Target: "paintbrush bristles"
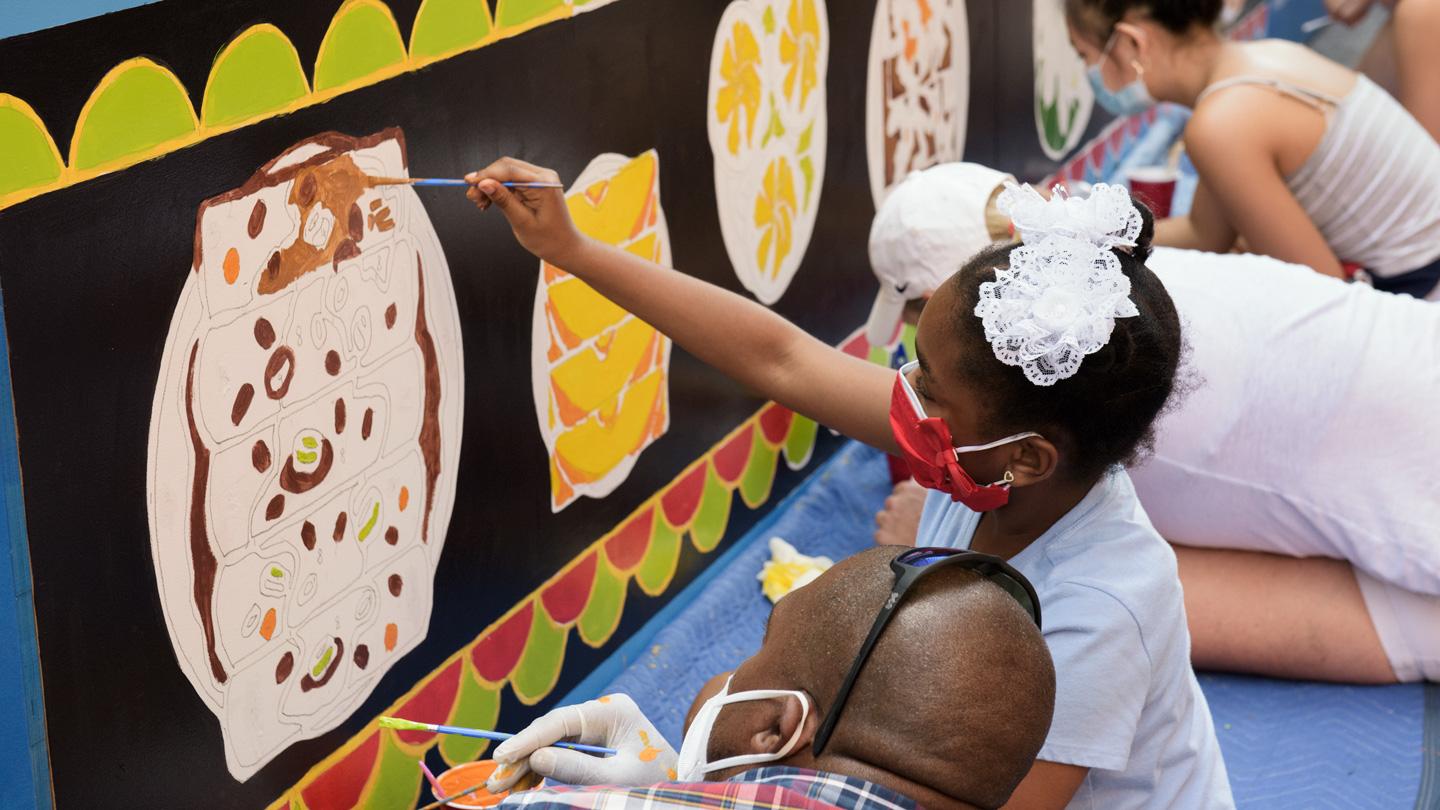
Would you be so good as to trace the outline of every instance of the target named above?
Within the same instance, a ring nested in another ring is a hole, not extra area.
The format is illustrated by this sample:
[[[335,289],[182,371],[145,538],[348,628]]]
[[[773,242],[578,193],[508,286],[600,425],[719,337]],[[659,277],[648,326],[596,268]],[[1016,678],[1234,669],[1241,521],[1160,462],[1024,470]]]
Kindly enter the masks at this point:
[[[400,718],[385,716],[381,716],[378,722],[379,727],[400,730],[425,731],[434,731],[436,727],[432,724],[427,724]]]
[[[391,185],[400,184],[413,184],[418,178],[375,177],[371,176],[367,178],[369,186]]]

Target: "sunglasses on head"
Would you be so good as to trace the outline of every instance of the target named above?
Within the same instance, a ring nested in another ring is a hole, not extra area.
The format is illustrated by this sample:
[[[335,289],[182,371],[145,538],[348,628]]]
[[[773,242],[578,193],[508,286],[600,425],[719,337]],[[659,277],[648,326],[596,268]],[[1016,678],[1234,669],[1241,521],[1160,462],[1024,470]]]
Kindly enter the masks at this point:
[[[1041,624],[1040,602],[1032,585],[1023,575],[999,557],[978,552],[944,548],[923,547],[907,550],[890,561],[890,566],[895,576],[891,589],[820,727],[814,740],[812,751],[815,756],[819,756],[832,734],[856,680],[878,639],[907,593],[917,581],[930,572],[944,567],[955,567],[973,571],[1002,588],[1020,603],[1039,628]]]

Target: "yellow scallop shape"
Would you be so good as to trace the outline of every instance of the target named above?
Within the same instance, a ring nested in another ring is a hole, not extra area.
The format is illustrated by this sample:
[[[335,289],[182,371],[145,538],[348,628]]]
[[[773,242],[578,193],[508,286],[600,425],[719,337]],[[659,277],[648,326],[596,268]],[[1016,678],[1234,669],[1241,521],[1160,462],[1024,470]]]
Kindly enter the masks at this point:
[[[348,0],[334,16],[319,48],[314,70],[314,90],[320,92],[361,83],[368,78],[378,79],[400,71],[406,62],[405,46],[395,19],[389,7],[379,0]]]
[[[494,27],[487,0],[422,0],[416,16],[410,39],[410,54],[412,59],[429,61],[479,46],[490,37]]]
[[[281,30],[270,24],[258,24],[247,29],[225,46],[217,58],[208,77],[202,102],[201,121],[208,127],[233,125],[284,111],[309,94],[309,87],[297,50]]]
[[[171,71],[147,58],[139,57],[124,61],[110,70],[101,80],[85,104],[78,118],[70,149],[70,166],[77,170],[84,171],[129,164],[170,151],[180,142],[193,138],[198,127],[198,121],[185,89]]]
[[[0,164],[0,198],[17,191],[49,185],[60,179],[64,170],[64,164],[54,141],[43,122],[30,106],[20,98],[7,94],[0,94],[0,154],[7,156]]]

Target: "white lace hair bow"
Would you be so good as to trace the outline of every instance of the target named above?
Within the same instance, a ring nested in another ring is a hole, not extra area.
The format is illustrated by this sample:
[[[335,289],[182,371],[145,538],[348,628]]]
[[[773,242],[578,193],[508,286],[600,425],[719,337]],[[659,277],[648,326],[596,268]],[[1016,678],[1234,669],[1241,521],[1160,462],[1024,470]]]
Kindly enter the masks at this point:
[[[1137,316],[1139,312],[1129,297],[1131,285],[1113,248],[1135,246],[1144,221],[1123,187],[1098,183],[1088,198],[1070,197],[1058,186],[1048,202],[1031,187],[1009,184],[997,201],[998,209],[1011,217],[1024,244],[1011,252],[1008,268],[997,268],[995,281],[981,283],[975,314],[982,319],[985,335],[1000,362],[1021,368],[1029,382],[1046,387],[1076,374],[1084,358],[1108,344],[1116,318]]]

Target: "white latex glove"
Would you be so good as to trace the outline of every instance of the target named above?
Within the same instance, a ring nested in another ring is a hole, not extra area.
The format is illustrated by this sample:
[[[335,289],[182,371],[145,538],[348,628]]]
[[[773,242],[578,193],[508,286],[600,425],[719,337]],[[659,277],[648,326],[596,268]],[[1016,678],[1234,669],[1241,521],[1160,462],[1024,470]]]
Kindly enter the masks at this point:
[[[495,748],[492,756],[499,766],[486,784],[488,789],[497,793],[508,789],[529,771],[569,785],[610,785],[639,786],[674,780],[677,754],[628,695],[614,694],[581,704],[556,708]],[[618,755],[606,757],[551,746],[558,741],[570,741],[617,749]]]

